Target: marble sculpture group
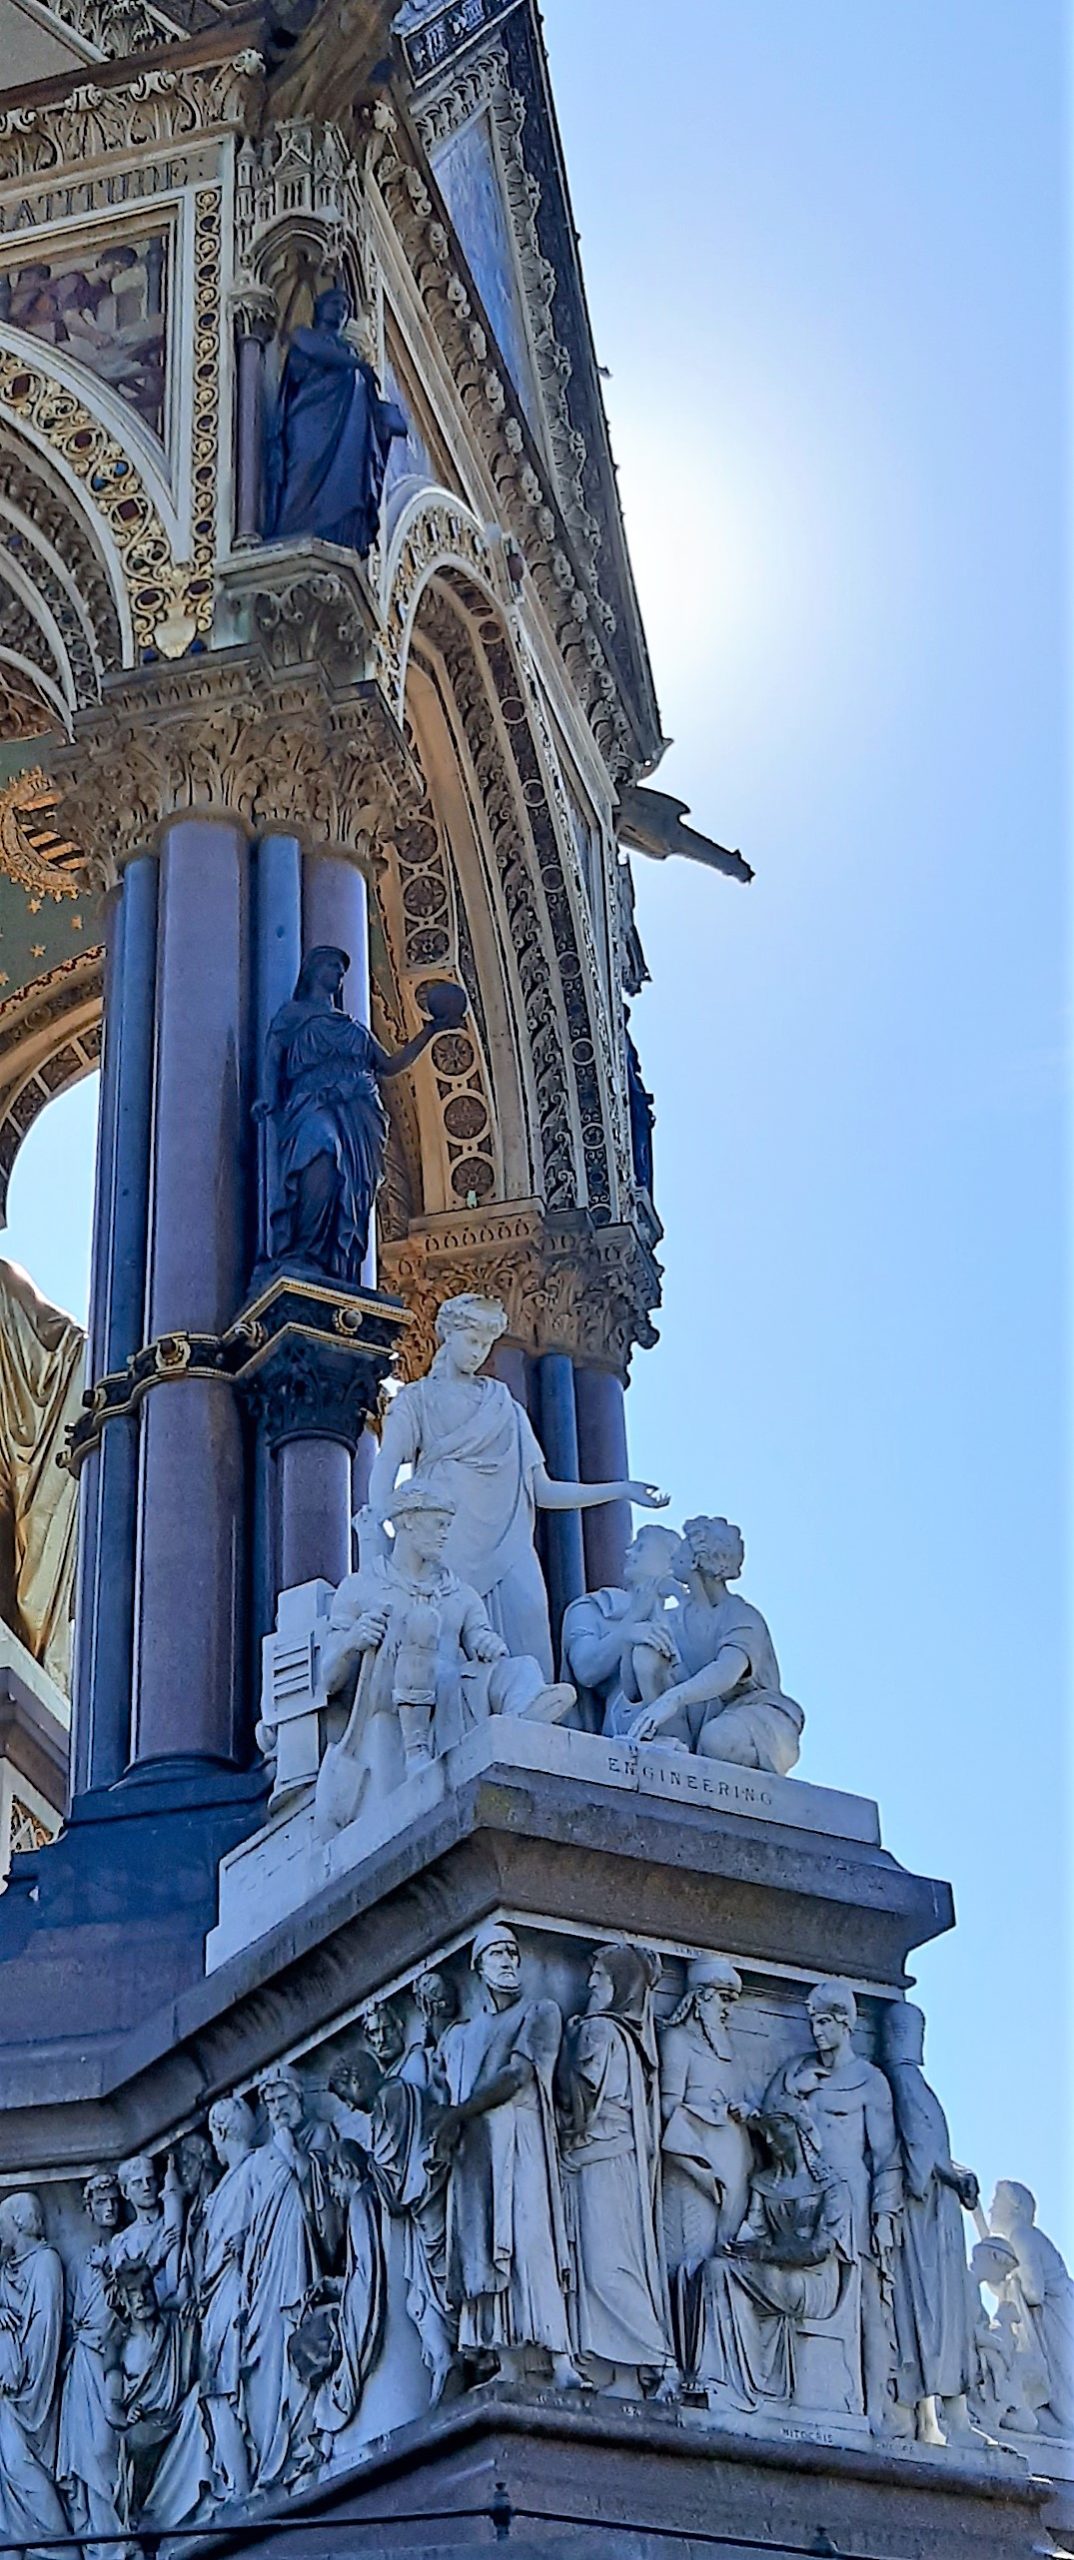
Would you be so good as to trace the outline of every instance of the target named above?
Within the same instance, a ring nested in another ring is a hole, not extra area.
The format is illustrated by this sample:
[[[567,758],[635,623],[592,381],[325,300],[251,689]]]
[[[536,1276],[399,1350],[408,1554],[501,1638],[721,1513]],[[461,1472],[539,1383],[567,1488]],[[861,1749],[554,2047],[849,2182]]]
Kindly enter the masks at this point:
[[[847,1983],[818,1981],[801,2002],[752,1986],[728,1958],[550,1936],[494,1915],[440,1963],[369,2006],[296,2068],[284,2063],[211,2106],[204,2130],[85,2181],[80,2214],[16,2192],[0,2202],[0,2530],[16,2539],[70,2533],[115,2550],[125,2531],[191,2525],[331,2468],[392,2426],[488,2381],[675,2403],[702,2425],[799,2416],[939,2448],[1071,2431],[1074,2287],[1024,2188],[1001,2184],[985,2223],[973,2172],[953,2162],[944,2109],[924,2078],[921,2012],[891,1998],[866,2022]],[[316,1821],[331,1836],[457,1743],[481,1716],[576,1723],[615,1738],[785,1775],[797,1758],[803,1712],[784,1692],[766,1621],[731,1589],[745,1559],[740,1531],[719,1517],[639,1529],[621,1587],[589,1592],[567,1609],[558,1682],[534,1537],[537,1509],[629,1497],[658,1507],[652,1487],[556,1483],[520,1404],[481,1368],[505,1321],[495,1303],[467,1296],[441,1307],[433,1369],[391,1401],[360,1527],[359,1564],[330,1605],[322,1675],[344,1718],[315,1782]],[[968,2266],[964,2216],[979,2233]]]

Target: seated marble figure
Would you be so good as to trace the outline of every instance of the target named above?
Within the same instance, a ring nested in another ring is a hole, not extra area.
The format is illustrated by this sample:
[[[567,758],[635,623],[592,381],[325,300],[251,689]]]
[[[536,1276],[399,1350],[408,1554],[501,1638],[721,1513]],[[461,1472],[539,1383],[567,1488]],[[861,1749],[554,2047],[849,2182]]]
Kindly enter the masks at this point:
[[[359,1514],[360,1567],[339,1586],[331,1608],[321,1664],[328,1696],[351,1693],[346,1731],[326,1752],[316,1783],[317,1828],[331,1834],[356,1818],[369,1789],[378,1798],[451,1748],[485,1715],[500,1713],[546,1722],[559,1720],[576,1703],[573,1686],[548,1682],[536,1658],[510,1655],[477,1593],[442,1561],[454,1514],[454,1503],[426,1482],[410,1479],[392,1494],[386,1511],[394,1533],[388,1549],[372,1553],[376,1524]]]
[[[740,1530],[724,1519],[701,1516],[687,1521],[680,1539],[650,1526],[643,1529],[627,1553],[624,1589],[587,1594],[569,1607],[564,1622],[564,1661],[573,1679],[603,1703],[604,1732],[616,1737],[785,1776],[798,1760],[804,1712],[781,1688],[778,1661],[762,1613],[727,1587],[743,1570],[744,1546]]]
[[[698,2267],[682,2269],[679,2280],[679,2316],[693,2380],[705,2390],[710,2407],[730,2406],[749,2411],[768,2402],[851,2412],[860,2407],[854,2335],[856,2251],[850,2190],[827,2159],[806,2100],[787,2095],[751,2120],[764,2156],[750,2178],[748,2211],[737,2235]]]

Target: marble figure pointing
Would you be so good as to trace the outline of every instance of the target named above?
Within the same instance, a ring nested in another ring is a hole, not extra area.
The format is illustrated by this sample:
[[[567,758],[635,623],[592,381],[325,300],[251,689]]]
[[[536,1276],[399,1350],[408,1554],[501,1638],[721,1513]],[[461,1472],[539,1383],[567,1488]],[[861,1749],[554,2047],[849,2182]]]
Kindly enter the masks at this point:
[[[368,1028],[344,1011],[343,991],[350,955],[333,946],[316,946],[303,961],[292,997],[275,1014],[266,1038],[264,1095],[254,1104],[254,1118],[273,1140],[265,1179],[267,1256],[292,1268],[356,1286],[361,1282],[375,1200],[383,1172],[388,1129],[380,1085],[410,1068],[440,1030],[458,1025],[466,1011],[465,992],[446,981],[427,990],[425,1023],[399,1051],[387,1053]]]
[[[632,1481],[586,1483],[551,1478],[530,1419],[502,1380],[479,1373],[508,1322],[502,1305],[469,1292],[444,1301],[435,1322],[439,1346],[428,1374],[402,1388],[390,1403],[370,1478],[369,1499],[373,1511],[384,1515],[401,1469],[407,1467],[452,1502],[454,1514],[444,1559],[478,1595],[512,1656],[535,1657],[548,1681],[554,1678],[548,1598],[534,1543],[537,1510],[578,1510],[626,1499],[646,1508],[663,1509],[668,1498],[649,1484]]]

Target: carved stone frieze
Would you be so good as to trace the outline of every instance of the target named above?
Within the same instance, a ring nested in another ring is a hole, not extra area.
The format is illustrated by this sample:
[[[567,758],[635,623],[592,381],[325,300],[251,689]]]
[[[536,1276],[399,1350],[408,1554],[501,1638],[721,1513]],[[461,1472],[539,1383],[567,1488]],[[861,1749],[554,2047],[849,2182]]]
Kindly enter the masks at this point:
[[[28,176],[108,155],[204,135],[215,129],[240,129],[257,121],[263,94],[263,64],[260,54],[248,48],[221,65],[156,65],[143,69],[120,87],[87,82],[58,101],[49,98],[11,107],[0,118],[0,186],[19,183]]]
[[[650,1317],[660,1298],[660,1268],[632,1226],[589,1227],[583,1220],[560,1225],[534,1201],[426,1221],[400,1242],[381,1245],[384,1282],[404,1300],[413,1319],[402,1352],[402,1372],[408,1379],[422,1374],[436,1352],[436,1312],[445,1299],[468,1292],[499,1300],[506,1310],[510,1338],[532,1355],[557,1349],[612,1368],[625,1377],[634,1345],[649,1348],[658,1338]]]
[[[78,718],[72,744],[51,756],[51,773],[58,786],[58,821],[83,849],[89,880],[102,888],[177,812],[223,813],[258,831],[272,827],[365,852],[379,829],[388,830],[421,791],[408,750],[376,686],[361,682],[333,690],[319,669],[273,670],[260,650],[226,650],[134,672],[108,683],[100,708]]]

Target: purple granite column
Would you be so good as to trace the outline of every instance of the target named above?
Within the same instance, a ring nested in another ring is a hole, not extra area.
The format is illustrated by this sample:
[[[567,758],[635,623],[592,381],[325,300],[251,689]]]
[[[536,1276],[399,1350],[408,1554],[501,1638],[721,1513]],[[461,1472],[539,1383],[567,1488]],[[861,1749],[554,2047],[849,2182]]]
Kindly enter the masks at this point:
[[[508,1385],[516,1401],[528,1412],[530,1403],[529,1361],[521,1346],[502,1339],[495,1346],[486,1364],[488,1373],[497,1377]]]
[[[262,456],[264,436],[264,345],[257,329],[241,325],[236,334],[235,501],[235,540],[242,545],[256,541],[261,533],[262,503]]]
[[[537,1428],[550,1477],[578,1481],[579,1465],[573,1365],[568,1353],[544,1353],[536,1363],[539,1407]],[[558,1654],[564,1609],[585,1590],[582,1514],[573,1510],[543,1512],[542,1521],[554,1656]]]
[[[574,1373],[580,1471],[584,1482],[621,1480],[629,1475],[624,1388],[614,1371],[579,1365]],[[621,1585],[623,1558],[632,1533],[631,1505],[624,1500],[583,1513],[586,1580],[588,1589]]]
[[[161,849],[153,1167],[147,1338],[192,1332],[222,1334],[240,1305],[245,1277],[249,1107],[246,977],[249,881],[245,833],[225,820],[176,818],[166,830]],[[242,1755],[245,1474],[241,1421],[230,1386],[180,1374],[150,1391],[143,1404],[138,1613],[133,1756],[138,1764],[179,1756],[234,1762]]]
[[[352,1494],[352,1452],[345,1442],[325,1437],[301,1436],[283,1442],[277,1455],[280,1491],[280,1586],[285,1589],[317,1577],[338,1585],[350,1568],[350,1525]]]

